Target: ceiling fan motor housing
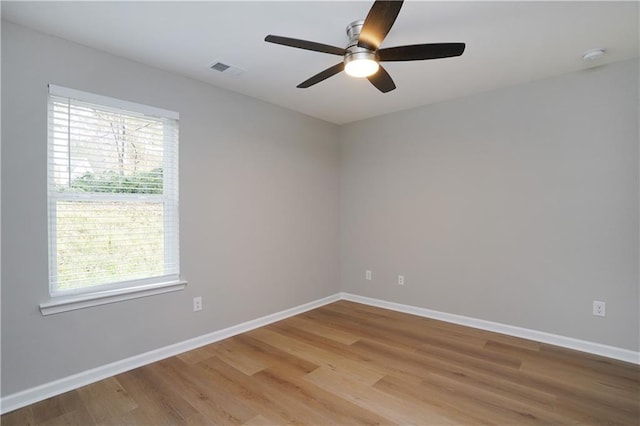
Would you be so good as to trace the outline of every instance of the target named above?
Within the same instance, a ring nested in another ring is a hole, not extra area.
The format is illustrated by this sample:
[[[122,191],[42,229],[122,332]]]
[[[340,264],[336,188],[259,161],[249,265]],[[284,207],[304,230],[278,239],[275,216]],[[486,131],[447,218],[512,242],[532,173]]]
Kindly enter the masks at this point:
[[[347,47],[347,52],[345,53],[344,60],[345,65],[353,61],[360,60],[371,60],[379,63],[379,56],[374,52],[366,48],[360,47],[356,45]]]
[[[346,29],[347,35],[349,38],[349,42],[345,49],[344,62],[345,66],[354,61],[367,60],[379,62],[379,57],[376,51],[363,47],[358,46],[358,39],[365,20],[358,20],[349,24]]]

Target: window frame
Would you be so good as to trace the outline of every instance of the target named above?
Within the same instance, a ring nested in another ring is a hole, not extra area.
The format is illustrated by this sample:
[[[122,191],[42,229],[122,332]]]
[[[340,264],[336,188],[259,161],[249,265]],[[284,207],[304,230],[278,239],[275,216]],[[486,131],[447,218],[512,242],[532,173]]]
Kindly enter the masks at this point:
[[[187,283],[180,278],[179,217],[179,193],[178,146],[172,146],[179,141],[178,130],[179,114],[172,111],[50,84],[49,83],[47,97],[47,199],[49,283],[49,291],[50,301],[40,304],[41,313],[45,315],[157,294],[184,289]],[[54,167],[50,159],[54,148],[51,131],[52,112],[49,107],[52,97],[68,98],[72,101],[85,102],[135,116],[149,116],[163,120],[175,120],[176,131],[175,138],[164,132],[163,147],[163,194],[99,193],[94,194],[66,192],[57,193],[53,191]],[[93,285],[88,287],[62,290],[57,287],[57,240],[56,235],[58,228],[56,215],[57,201],[68,201],[86,200],[91,201],[137,202],[154,201],[163,203],[164,263],[176,264],[174,273],[139,279]],[[169,151],[175,154],[171,156],[165,154]],[[176,168],[169,166],[173,162]]]

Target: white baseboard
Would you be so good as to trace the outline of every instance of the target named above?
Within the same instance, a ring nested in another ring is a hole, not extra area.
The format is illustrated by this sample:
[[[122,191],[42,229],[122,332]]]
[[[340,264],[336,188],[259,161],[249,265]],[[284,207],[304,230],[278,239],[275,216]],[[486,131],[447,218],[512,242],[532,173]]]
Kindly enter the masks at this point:
[[[6,413],[28,405],[104,379],[196,348],[225,339],[229,337],[255,329],[336,301],[340,300],[340,294],[335,294],[330,296],[259,318],[177,343],[85,371],[9,395],[0,399],[0,413]]]
[[[142,366],[267,325],[339,300],[346,300],[434,319],[537,341],[590,353],[637,364],[640,364],[640,353],[629,350],[576,339],[528,329],[452,314],[346,293],[338,293],[327,297],[233,326],[181,342],[88,370],[32,388],[12,394],[0,399],[0,413],[6,413],[25,406]]]
[[[417,307],[346,293],[341,293],[341,299],[401,312],[461,325],[527,339],[585,352],[619,360],[636,364],[640,364],[640,353],[630,350],[572,338],[524,328],[489,321]]]

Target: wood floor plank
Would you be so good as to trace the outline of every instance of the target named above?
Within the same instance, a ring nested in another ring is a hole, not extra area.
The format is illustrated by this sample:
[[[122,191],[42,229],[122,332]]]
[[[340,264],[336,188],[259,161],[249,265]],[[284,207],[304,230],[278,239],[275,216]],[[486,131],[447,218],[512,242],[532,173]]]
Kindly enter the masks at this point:
[[[246,353],[243,348],[239,348],[233,343],[232,339],[227,339],[212,346],[212,351],[219,358],[245,374],[252,375],[267,368],[269,365],[261,361],[255,357],[250,353]]]
[[[28,406],[2,415],[0,419],[0,424],[3,426],[31,426],[37,424],[33,417],[32,406]],[[91,424],[92,422],[88,423]]]
[[[472,366],[479,371],[495,374],[500,374],[508,370],[515,371],[519,371],[520,365],[515,363],[504,363],[497,359],[488,358],[485,356],[477,356],[477,354],[462,352],[446,347],[441,347],[436,344],[420,344],[416,351],[421,354],[437,360],[442,360],[448,363],[463,366]]]
[[[363,366],[368,366],[381,374],[380,366],[372,362],[369,356],[353,349],[353,345],[358,342],[347,345],[332,340],[295,327],[290,326],[287,324],[279,323],[271,327],[274,331],[293,338],[298,341],[309,345],[338,357],[344,360],[349,360]]]
[[[485,350],[518,358],[533,369],[539,368],[547,372],[558,371],[561,375],[584,376],[606,383],[615,383],[615,387],[626,385],[626,392],[633,389],[637,389],[640,382],[640,375],[624,363],[614,363],[603,361],[603,357],[592,359],[585,357],[577,358],[575,354],[550,351],[544,347],[539,351],[532,351],[493,341],[488,341],[484,346]]]
[[[468,400],[485,407],[493,412],[501,412],[512,417],[510,422],[527,423],[561,424],[570,420],[554,412],[552,407],[534,403],[517,395],[503,392],[496,392],[495,388],[480,386],[476,383],[456,377],[448,377],[441,375],[432,374],[422,381],[423,387],[428,385],[437,390],[446,390],[453,393],[457,400]]]
[[[286,324],[299,329],[304,330],[319,336],[347,345],[354,343],[360,339],[360,336],[355,334],[342,331],[334,327],[318,323],[318,322],[301,317],[294,317],[287,319]]]
[[[521,367],[521,371],[526,372],[533,372],[542,375],[550,374],[554,376],[554,380],[561,381],[569,381],[579,386],[587,387],[597,392],[614,397],[631,400],[637,400],[635,390],[639,386],[626,378],[618,378],[608,375],[588,370],[572,368],[565,366],[559,366],[552,363],[546,362],[524,361]]]
[[[145,408],[132,416],[136,418],[144,415],[146,423],[163,424],[186,424],[188,419],[197,418],[199,411],[195,408],[175,389],[171,387],[167,387],[164,380],[158,373],[154,365],[142,367],[115,377],[134,399],[139,407]]]
[[[300,402],[295,399],[298,395],[288,395],[272,385],[262,372],[252,376],[248,376],[216,357],[214,357],[200,363],[200,367],[206,371],[212,384],[221,386],[231,394],[241,399],[255,411],[260,413],[275,424],[282,424],[286,423],[299,424],[326,422],[326,418],[311,411]]]
[[[308,360],[298,357],[280,349],[275,346],[253,338],[245,334],[233,337],[233,342],[236,347],[240,347],[246,352],[250,353],[252,357],[271,367],[280,367],[302,374],[307,374],[315,369],[319,366]]]
[[[268,392],[264,392],[262,387],[251,377],[234,368],[223,361],[216,357],[212,357],[198,364],[198,367],[202,369],[211,386],[215,386],[225,390],[232,397],[241,400],[256,412],[267,419],[274,424],[291,423],[294,419],[294,415],[290,414],[288,408],[283,406],[277,401],[272,399],[273,395]],[[256,417],[254,416],[247,422]]]
[[[42,423],[38,424],[46,426],[71,425],[78,425],[91,424],[93,423],[93,419],[86,409],[83,408],[72,411],[69,411],[58,417],[50,419]]]
[[[266,326],[95,383],[5,414],[0,419],[2,425],[237,425],[321,424],[514,425],[640,425],[640,366],[554,346],[346,301],[339,301]]]
[[[96,423],[100,423],[109,418],[121,415],[138,407],[136,402],[126,391],[121,385],[116,378],[112,377],[83,387],[79,390],[79,394],[86,408],[93,419]]]
[[[556,399],[554,394],[542,391],[534,387],[525,385],[504,379],[494,373],[490,374],[462,365],[456,365],[443,360],[434,359],[418,352],[404,352],[387,345],[377,342],[362,340],[353,345],[353,348],[361,350],[373,357],[375,361],[386,366],[390,375],[407,381],[409,376],[422,381],[433,374],[474,384],[479,387],[501,394],[514,396],[544,407],[551,408]]]
[[[377,313],[372,312],[368,309],[363,309],[353,304],[344,305],[341,301],[318,309],[319,313],[326,313],[332,316],[341,318],[349,324],[356,326],[355,332],[361,333],[365,330],[370,331],[372,335],[382,337],[391,342],[411,347],[425,337],[429,337],[430,329],[422,324],[416,323],[414,317],[407,315],[407,317],[412,317],[410,321],[403,321],[403,317],[397,317],[388,313],[389,311],[378,309]]]
[[[542,344],[534,341],[496,333],[484,330],[476,329],[442,321],[420,317],[406,313],[393,311],[346,301],[340,301],[308,313],[322,312],[323,308],[347,314],[357,312],[366,312],[373,315],[367,319],[371,323],[379,321],[388,325],[393,322],[398,329],[407,329],[413,327],[423,331],[428,336],[443,334],[450,340],[459,338],[467,344],[477,344],[481,346],[488,340],[492,339],[499,342],[532,350],[539,350]]]
[[[327,310],[323,310],[324,307],[314,311],[306,313],[306,318],[312,318],[322,324],[327,324],[349,333],[358,333],[363,338],[367,338],[373,340],[384,340],[390,344],[410,350],[414,349],[422,343],[414,337],[405,335],[400,327],[383,327],[363,319],[357,319],[354,315],[349,315],[339,312],[334,312]]]
[[[211,357],[215,355],[214,349],[216,345],[206,345],[199,348],[177,355],[177,358],[189,364],[196,364],[201,361]]]
[[[439,390],[433,391],[423,386],[420,379],[404,377],[400,378],[391,375],[383,378],[374,385],[375,388],[387,394],[402,399],[411,399],[418,403],[426,403],[431,405],[436,410],[443,413],[455,423],[465,425],[491,425],[496,424],[496,417],[493,413],[489,415],[485,412],[478,412],[473,410],[462,402],[451,398]]]
[[[374,387],[368,386],[359,381],[355,380],[327,367],[323,366],[306,376],[306,379],[329,392],[333,393],[365,409],[373,412],[385,418],[391,423],[400,424],[434,424],[443,425],[456,424],[453,420],[440,414],[436,407],[432,407],[428,404],[420,404],[405,398],[398,398],[380,391]]]
[[[346,375],[367,385],[373,384],[383,376],[381,369],[377,369],[340,356],[325,349],[314,346],[290,336],[287,336],[272,330],[268,326],[260,329],[249,332],[249,335],[259,340],[273,344],[290,353],[310,360],[315,364],[328,367],[333,370],[339,371]]]
[[[295,395],[298,400],[317,411],[322,413],[327,419],[326,424],[376,424],[387,423],[386,419],[343,398],[332,392],[327,391],[306,380],[306,376],[291,375],[288,371],[284,370],[269,369],[260,373],[265,379],[271,388],[278,387],[288,394]]]
[[[508,383],[520,385],[558,396],[564,396],[569,401],[577,399],[592,407],[592,411],[597,412],[601,411],[603,405],[613,405],[622,410],[628,409],[627,400],[634,397],[635,392],[631,392],[622,399],[602,391],[601,384],[594,380],[590,381],[588,386],[581,385],[582,377],[577,376],[561,379],[553,375],[522,369],[515,370],[510,368],[488,364],[483,361],[478,361],[463,354],[454,354],[446,352],[440,353],[433,350],[424,352],[421,347],[418,351],[429,358],[429,364],[435,365],[442,364],[445,370],[450,368],[455,369],[464,368],[465,364],[472,367],[474,371],[485,373],[493,377],[493,383]],[[632,416],[638,416],[640,411],[638,403],[632,402],[631,406]],[[452,367],[447,367],[448,363]],[[611,400],[616,401],[611,404]]]
[[[273,422],[261,415],[257,415],[243,424],[245,426],[272,426]]]
[[[200,368],[183,362],[176,357],[172,357],[154,364],[165,382],[165,386],[175,386],[177,391],[181,393],[199,412],[214,423],[227,424],[241,424],[258,414],[249,409],[242,399],[230,397],[225,389],[213,386],[202,373]]]
[[[58,398],[45,400],[32,406],[33,420],[36,424],[45,423],[64,416],[66,413],[77,412],[76,415],[85,416],[87,413],[85,405],[78,391],[72,391],[61,395]]]

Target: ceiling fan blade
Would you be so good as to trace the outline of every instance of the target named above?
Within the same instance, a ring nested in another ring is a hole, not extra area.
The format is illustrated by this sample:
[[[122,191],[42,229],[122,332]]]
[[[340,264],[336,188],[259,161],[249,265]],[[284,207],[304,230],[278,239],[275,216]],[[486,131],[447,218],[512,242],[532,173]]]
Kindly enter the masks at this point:
[[[264,40],[267,42],[303,49],[342,56],[346,53],[345,49],[333,46],[315,42],[291,38],[272,35],[267,35]]]
[[[365,20],[358,40],[358,46],[368,48],[373,50],[378,49],[384,39],[393,25],[402,7],[403,1],[389,1],[379,0],[374,3]]]
[[[461,56],[465,49],[465,43],[435,43],[433,44],[422,44],[402,46],[386,48],[378,50],[380,61],[405,61],[424,60]]]
[[[296,86],[299,88],[307,88],[320,82],[344,70],[344,62],[341,62],[315,75]]]
[[[385,69],[381,65],[377,72],[371,76],[367,77],[370,82],[379,90],[383,93],[386,93],[395,89],[396,87],[391,77]]]

